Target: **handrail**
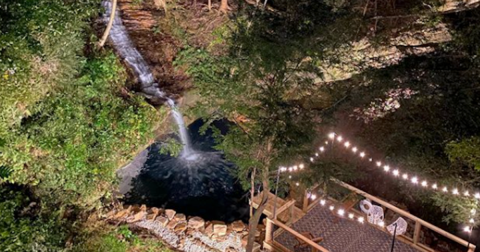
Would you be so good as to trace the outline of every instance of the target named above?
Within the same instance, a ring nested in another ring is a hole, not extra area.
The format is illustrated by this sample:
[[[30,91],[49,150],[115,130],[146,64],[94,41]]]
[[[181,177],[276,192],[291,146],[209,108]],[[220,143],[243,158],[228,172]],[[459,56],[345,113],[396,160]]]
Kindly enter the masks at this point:
[[[274,216],[274,219],[277,219],[277,216],[281,215],[280,214],[291,206],[295,204],[295,200],[291,200],[289,201],[279,208],[276,213],[276,216]]]
[[[463,246],[468,247],[469,251],[475,251],[476,246],[438,227],[415,216],[377,197],[371,195],[355,187],[343,182],[336,179],[332,179],[332,181],[347,189],[348,189],[373,201],[377,202],[393,211],[402,215],[416,222],[416,226],[415,229],[416,233],[414,236],[414,244],[418,243],[418,236],[421,226],[424,226],[435,232],[436,232],[458,243]]]
[[[296,231],[284,224],[277,220],[272,219],[268,219],[269,222],[270,220],[274,224],[288,232],[294,236],[302,240],[312,247],[322,252],[330,252],[330,251],[326,249],[302,235]]]

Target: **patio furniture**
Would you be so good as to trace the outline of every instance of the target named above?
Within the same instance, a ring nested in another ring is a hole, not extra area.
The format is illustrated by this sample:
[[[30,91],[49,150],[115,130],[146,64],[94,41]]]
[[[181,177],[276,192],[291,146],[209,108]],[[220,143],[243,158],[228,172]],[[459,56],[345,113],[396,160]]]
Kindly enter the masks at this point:
[[[405,234],[407,230],[408,224],[402,217],[399,217],[397,220],[388,226],[387,227],[388,232],[393,235],[395,230],[395,223],[397,226],[395,234],[396,235],[401,235]]]
[[[309,232],[301,232],[300,234],[310,240],[316,243],[323,241],[323,239],[322,237],[318,237],[314,238],[314,236]],[[302,248],[310,246],[307,243],[301,239],[297,237],[295,238],[298,242],[298,244],[294,246],[294,249]],[[312,247],[311,250],[311,252],[319,252],[318,250]]]

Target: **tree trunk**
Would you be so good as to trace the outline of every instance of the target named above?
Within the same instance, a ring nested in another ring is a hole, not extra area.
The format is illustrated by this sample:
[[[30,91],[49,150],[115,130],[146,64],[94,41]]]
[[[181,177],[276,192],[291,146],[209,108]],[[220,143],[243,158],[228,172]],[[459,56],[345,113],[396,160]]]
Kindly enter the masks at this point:
[[[211,10],[212,5],[211,0],[208,0],[208,8],[210,12]]]
[[[99,49],[100,48],[103,47],[107,39],[109,34],[112,27],[115,16],[116,9],[117,5],[117,0],[112,0],[112,6],[111,10],[110,17],[108,24],[104,33],[101,39],[98,44]]]
[[[229,8],[228,4],[228,0],[221,0],[221,2],[220,11],[224,13],[227,13]]]
[[[250,218],[252,218],[253,214],[253,204],[252,204],[254,196],[255,190],[255,181],[256,171],[256,167],[254,167],[254,168],[251,175],[251,195],[250,214]]]
[[[253,247],[255,240],[255,235],[258,224],[261,216],[263,212],[267,205],[269,189],[268,176],[268,171],[264,173],[263,184],[263,191],[262,200],[254,214],[250,219],[249,222],[249,228],[247,244],[246,248],[246,252],[251,252],[253,251]]]

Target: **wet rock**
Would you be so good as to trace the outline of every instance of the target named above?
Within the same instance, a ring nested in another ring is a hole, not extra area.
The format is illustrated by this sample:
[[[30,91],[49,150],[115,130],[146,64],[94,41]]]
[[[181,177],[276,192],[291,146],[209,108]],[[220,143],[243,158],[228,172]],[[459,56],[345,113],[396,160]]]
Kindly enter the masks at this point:
[[[193,217],[188,220],[188,227],[194,229],[200,229],[204,228],[205,224],[205,222],[202,218],[198,217]]]
[[[174,217],[176,213],[176,211],[171,209],[166,209],[165,212],[165,214],[169,220],[172,220]]]
[[[159,223],[161,226],[166,227],[169,221],[168,218],[167,218],[163,216],[160,216],[156,217],[155,221]]]
[[[245,230],[246,226],[245,225],[242,221],[238,220],[238,221],[233,222],[231,225],[232,230],[236,232],[243,232],[241,231]]]

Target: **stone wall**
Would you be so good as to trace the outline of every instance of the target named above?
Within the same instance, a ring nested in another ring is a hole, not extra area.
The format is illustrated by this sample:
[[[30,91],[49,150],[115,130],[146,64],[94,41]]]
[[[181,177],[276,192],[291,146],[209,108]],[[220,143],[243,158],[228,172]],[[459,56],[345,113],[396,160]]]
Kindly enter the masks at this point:
[[[140,206],[126,206],[122,209],[118,210],[113,210],[106,215],[107,220],[115,222],[121,222],[128,223],[137,227],[147,229],[160,238],[169,245],[179,250],[189,252],[201,252],[205,251],[228,252],[244,252],[247,240],[248,233],[245,224],[241,221],[236,221],[229,224],[219,221],[206,221],[199,217],[188,217],[171,209],[163,209],[154,207],[148,208],[144,205]],[[260,251],[260,244],[256,243],[254,251]]]

